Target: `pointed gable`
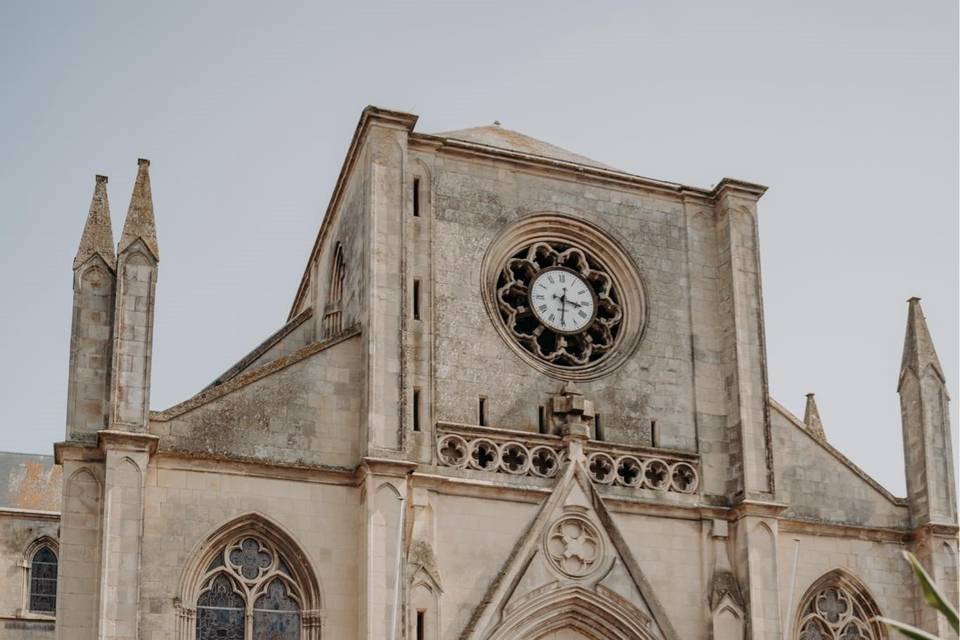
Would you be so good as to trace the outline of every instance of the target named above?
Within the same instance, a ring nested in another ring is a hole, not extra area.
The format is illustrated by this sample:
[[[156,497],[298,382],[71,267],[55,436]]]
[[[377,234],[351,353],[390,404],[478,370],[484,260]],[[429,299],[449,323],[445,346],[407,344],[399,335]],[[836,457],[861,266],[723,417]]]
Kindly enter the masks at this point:
[[[589,629],[602,630],[610,639],[643,638],[651,640],[677,640],[677,635],[664,610],[592,483],[581,459],[573,459],[559,477],[553,491],[521,538],[473,615],[461,637],[465,640],[505,640],[553,630],[549,625],[572,626],[585,623]]]
[[[434,134],[439,137],[463,141],[485,146],[493,147],[515,152],[560,160],[565,162],[612,170],[616,169],[586,157],[526,135],[503,127],[498,122],[492,125],[482,126]]]
[[[113,236],[106,185],[108,181],[107,176],[97,175],[89,211],[80,242],[73,264],[73,269],[76,270],[92,256],[97,255],[112,269],[116,269],[116,260],[113,243]]]
[[[141,158],[138,162],[139,167],[119,245],[118,252],[122,252],[137,241],[141,240],[156,260],[160,260],[156,232],[149,171],[150,161]]]
[[[934,347],[920,302],[920,298],[913,297],[908,300],[908,315],[900,373],[901,383],[905,372],[912,371],[919,379],[928,366],[933,367],[941,381],[945,381],[943,370]]]

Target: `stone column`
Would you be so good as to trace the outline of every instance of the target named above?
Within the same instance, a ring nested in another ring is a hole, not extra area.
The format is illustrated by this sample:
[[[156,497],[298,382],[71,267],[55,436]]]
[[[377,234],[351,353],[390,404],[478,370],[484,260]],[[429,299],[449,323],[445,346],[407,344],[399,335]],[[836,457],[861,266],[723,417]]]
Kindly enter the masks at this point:
[[[156,451],[158,436],[104,430],[99,433],[99,444],[104,457],[104,494],[100,578],[100,620],[98,637],[102,640],[133,640],[138,638],[141,539],[142,541],[145,472],[151,455]]]

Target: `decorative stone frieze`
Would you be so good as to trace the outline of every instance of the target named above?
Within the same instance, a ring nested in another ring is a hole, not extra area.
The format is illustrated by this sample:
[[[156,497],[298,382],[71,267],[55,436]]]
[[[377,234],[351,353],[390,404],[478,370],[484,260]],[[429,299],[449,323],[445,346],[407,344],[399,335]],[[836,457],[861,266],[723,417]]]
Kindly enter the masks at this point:
[[[478,437],[470,434],[440,431],[437,441],[437,459],[442,466],[505,473],[513,475],[527,475],[545,478],[551,478],[557,475],[564,457],[564,452],[560,442],[540,443],[534,441],[522,442],[515,438],[515,432],[506,435],[501,432]]]
[[[442,466],[523,476],[527,475],[545,478],[555,477],[564,461],[569,458],[565,443],[554,436],[483,427],[439,425],[436,451],[438,463]],[[591,479],[598,484],[685,494],[695,494],[700,486],[699,461],[698,456],[673,451],[643,450],[590,441],[585,445],[586,465]]]

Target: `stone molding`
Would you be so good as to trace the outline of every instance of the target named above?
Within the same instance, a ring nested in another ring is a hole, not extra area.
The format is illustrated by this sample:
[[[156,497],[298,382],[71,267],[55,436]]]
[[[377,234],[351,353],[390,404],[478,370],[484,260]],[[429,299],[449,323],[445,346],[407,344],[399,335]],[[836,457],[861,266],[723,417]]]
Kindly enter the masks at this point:
[[[803,422],[773,398],[768,398],[770,407],[779,413],[800,430],[856,475],[866,482],[891,503],[897,506],[908,506],[910,502],[905,498],[896,497],[843,454],[824,439],[820,439],[805,426]]]
[[[202,393],[228,382],[245,371],[249,366],[292,332],[313,316],[313,308],[309,307],[305,310],[290,320],[218,377],[200,392]]]
[[[355,325],[335,336],[309,344],[289,355],[270,362],[239,375],[221,385],[214,387],[209,387],[187,400],[160,412],[150,412],[150,422],[165,422],[189,412],[230,393],[292,365],[313,355],[361,334],[361,329],[359,325]]]

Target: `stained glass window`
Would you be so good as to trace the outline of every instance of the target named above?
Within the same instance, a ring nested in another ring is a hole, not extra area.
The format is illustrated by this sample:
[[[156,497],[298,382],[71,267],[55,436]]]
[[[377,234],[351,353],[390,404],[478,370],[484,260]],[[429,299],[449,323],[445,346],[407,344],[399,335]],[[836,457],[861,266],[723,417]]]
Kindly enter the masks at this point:
[[[35,612],[54,614],[56,610],[57,576],[58,570],[58,559],[52,550],[48,547],[42,547],[34,553],[31,563],[30,574],[30,587],[29,610]]]
[[[286,586],[282,580],[275,579],[266,587],[266,592],[257,599],[254,606],[253,629],[253,636],[255,640],[300,640],[300,616],[298,603],[290,597]]]
[[[248,580],[253,580],[260,576],[261,572],[271,566],[273,561],[271,555],[261,548],[260,543],[252,538],[247,538],[242,541],[238,547],[231,550],[229,557],[231,564]]]
[[[243,597],[235,591],[231,579],[223,573],[214,578],[207,590],[199,596],[197,610],[197,640],[244,640],[244,616],[245,610]]]
[[[871,620],[876,615],[875,606],[863,595],[839,585],[828,583],[809,594],[800,610],[800,617],[798,628],[799,640],[877,640],[882,637],[882,632]]]
[[[207,569],[206,587],[197,600],[196,619],[196,640],[301,640],[301,595],[289,565],[273,546],[257,537],[244,536],[220,548]]]

